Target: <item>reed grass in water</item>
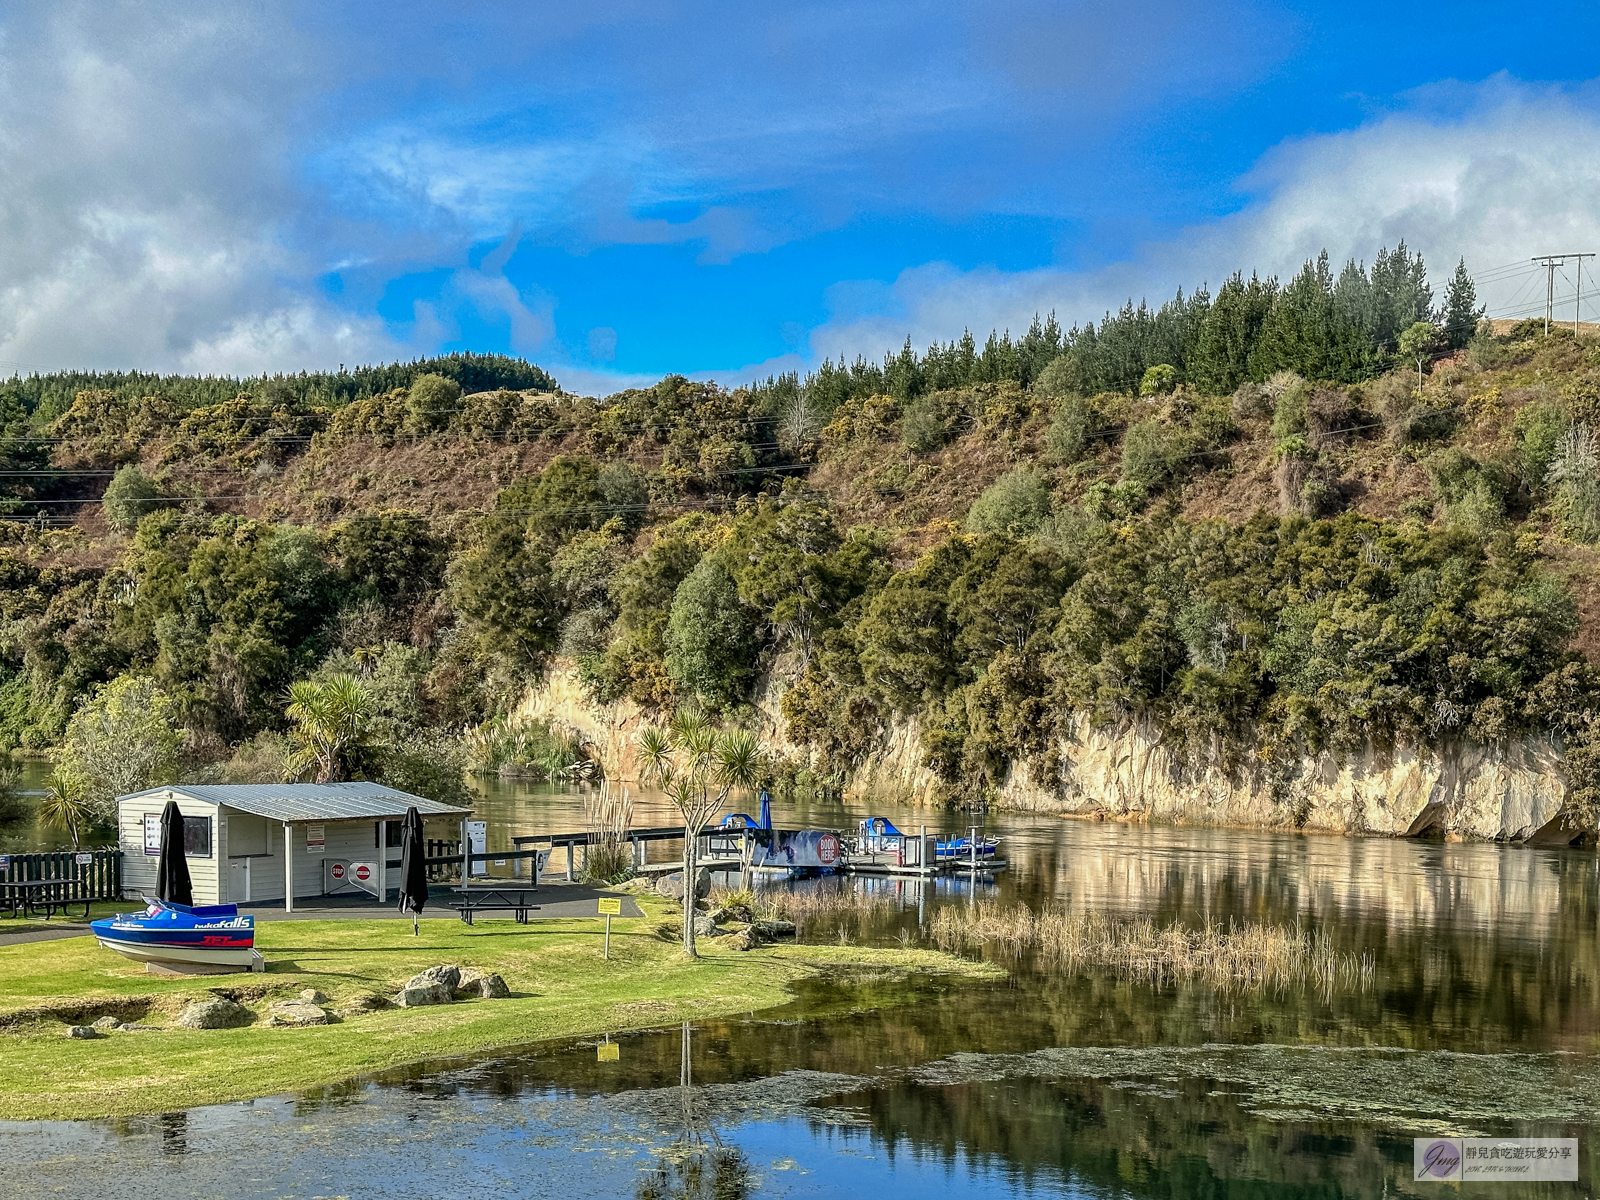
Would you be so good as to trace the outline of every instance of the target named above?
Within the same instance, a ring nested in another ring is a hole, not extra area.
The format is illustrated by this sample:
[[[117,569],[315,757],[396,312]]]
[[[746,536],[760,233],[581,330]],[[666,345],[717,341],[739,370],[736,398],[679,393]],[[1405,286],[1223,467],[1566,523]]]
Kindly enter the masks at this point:
[[[1158,983],[1168,980],[1195,981],[1221,987],[1282,987],[1313,986],[1326,990],[1367,987],[1372,981],[1375,967],[1370,956],[1338,951],[1325,934],[1256,923],[1191,929],[1175,924],[1160,928],[1147,919],[1115,919],[1102,914],[1049,910],[1038,913],[1024,906],[1004,906],[981,901],[972,908],[941,907],[931,923],[930,936],[942,950],[960,950],[998,943],[1018,953],[1035,950],[1046,963],[1070,967],[1105,967],[1125,975]]]
[[[794,890],[783,888],[759,888],[754,893],[751,907],[761,919],[781,919],[793,921],[801,934],[811,923],[824,922],[830,928],[837,926],[839,917],[855,917],[863,921],[878,917],[886,917],[898,910],[899,906],[895,899],[887,895],[860,891],[851,887],[823,886]],[[724,900],[715,888],[713,895],[720,900]]]

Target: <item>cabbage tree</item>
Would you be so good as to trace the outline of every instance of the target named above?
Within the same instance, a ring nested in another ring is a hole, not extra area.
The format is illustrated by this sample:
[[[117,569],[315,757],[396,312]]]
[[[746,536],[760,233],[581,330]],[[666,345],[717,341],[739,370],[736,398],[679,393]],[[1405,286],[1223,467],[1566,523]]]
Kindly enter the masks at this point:
[[[764,760],[756,736],[746,731],[718,731],[702,714],[681,709],[664,729],[652,726],[641,729],[638,736],[642,777],[660,786],[683,819],[684,953],[692,958],[697,955],[694,930],[696,859],[696,842],[712,819],[721,811],[734,789],[753,790],[759,782]]]

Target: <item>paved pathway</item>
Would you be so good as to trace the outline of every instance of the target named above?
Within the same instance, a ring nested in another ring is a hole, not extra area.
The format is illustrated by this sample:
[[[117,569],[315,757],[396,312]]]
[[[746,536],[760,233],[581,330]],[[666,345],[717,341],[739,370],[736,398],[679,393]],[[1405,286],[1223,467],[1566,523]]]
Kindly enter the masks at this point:
[[[38,926],[7,932],[0,932],[0,947],[81,936],[90,932],[86,923],[41,922]]]

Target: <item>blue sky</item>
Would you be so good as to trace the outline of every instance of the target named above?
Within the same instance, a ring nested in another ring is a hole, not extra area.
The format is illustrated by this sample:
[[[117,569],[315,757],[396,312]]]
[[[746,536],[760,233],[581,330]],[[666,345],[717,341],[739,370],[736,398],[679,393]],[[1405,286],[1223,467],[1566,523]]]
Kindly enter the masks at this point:
[[[80,366],[243,372],[321,367],[457,349],[515,352],[547,366],[570,388],[601,392],[676,370],[729,382],[898,345],[1022,325],[1039,309],[1082,322],[1131,295],[1155,299],[1238,268],[1284,273],[1319,248],[1363,258],[1404,236],[1442,277],[1460,255],[1485,276],[1484,299],[1510,312],[1525,276],[1489,269],[1600,241],[1600,164],[1583,161],[1600,125],[1597,7],[1245,3],[649,4],[103,4],[12,4],[0,13],[0,221],[0,367],[25,370]]]

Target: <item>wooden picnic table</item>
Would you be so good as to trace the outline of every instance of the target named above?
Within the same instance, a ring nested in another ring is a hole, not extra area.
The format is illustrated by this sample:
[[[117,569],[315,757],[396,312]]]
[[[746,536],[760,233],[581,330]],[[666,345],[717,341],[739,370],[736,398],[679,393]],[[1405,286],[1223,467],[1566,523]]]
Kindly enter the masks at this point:
[[[528,899],[537,889],[527,886],[510,885],[506,886],[482,886],[460,887],[453,890],[462,899],[453,903],[449,906],[456,909],[465,923],[472,926],[474,913],[482,911],[514,911],[518,923],[527,923],[527,913],[542,907]]]
[[[0,891],[12,917],[17,917],[19,906],[24,916],[43,915],[47,920],[58,908],[65,914],[72,905],[83,904],[85,920],[89,915],[89,901],[78,886],[78,881],[69,879],[44,879],[19,881],[0,881]]]

